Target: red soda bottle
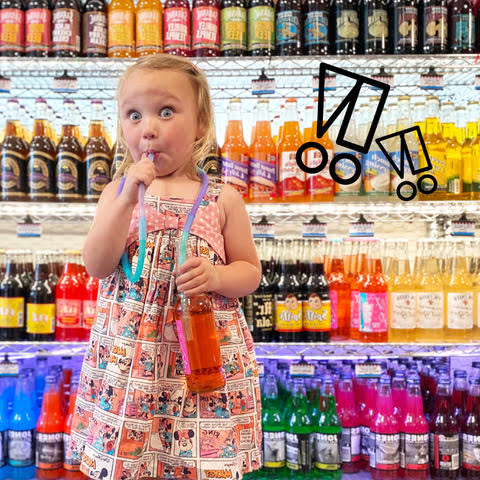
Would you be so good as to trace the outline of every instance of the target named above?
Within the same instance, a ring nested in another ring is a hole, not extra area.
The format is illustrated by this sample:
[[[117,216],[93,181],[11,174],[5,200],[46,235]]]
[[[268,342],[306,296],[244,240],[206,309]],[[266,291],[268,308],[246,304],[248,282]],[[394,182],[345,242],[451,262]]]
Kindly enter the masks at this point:
[[[468,412],[464,423],[462,426],[462,476],[468,479],[476,479],[480,478],[480,460],[477,453],[480,446],[480,379],[476,377],[470,387],[471,407]]]
[[[99,280],[93,277],[89,277],[85,286],[85,295],[83,303],[83,317],[84,341],[89,341],[90,331],[95,319],[96,313],[96,307],[98,294],[99,284]]]
[[[193,56],[200,57],[214,57],[220,55],[220,4],[219,0],[194,0],[192,11],[192,50]]]
[[[406,390],[405,373],[402,371],[396,371],[393,378],[392,383],[392,396],[394,408],[394,412],[397,418],[399,423],[399,427],[402,427],[404,417],[405,413],[404,409],[406,400]]]
[[[164,52],[170,54],[188,57],[191,56],[191,38],[190,21],[191,14],[189,0],[166,0],[164,7]]]
[[[456,418],[459,425],[463,425],[466,415],[467,386],[467,372],[464,370],[454,370],[454,381],[452,398],[454,407],[454,414]]]
[[[377,378],[372,378],[367,381],[365,393],[365,408],[361,417],[361,466],[367,470],[371,469],[369,465],[370,458],[370,429],[373,417],[376,411],[377,391]]]

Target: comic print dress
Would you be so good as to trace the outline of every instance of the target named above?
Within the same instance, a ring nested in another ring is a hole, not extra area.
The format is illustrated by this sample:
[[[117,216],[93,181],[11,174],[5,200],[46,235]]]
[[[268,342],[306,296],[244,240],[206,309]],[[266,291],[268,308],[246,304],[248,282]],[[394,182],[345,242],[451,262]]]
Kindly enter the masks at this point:
[[[147,243],[144,268],[140,279],[135,285],[129,282],[120,266],[100,284],[96,316],[82,369],[72,425],[71,440],[67,456],[82,459],[81,471],[93,479],[135,480],[145,478],[204,480],[218,478],[241,479],[244,473],[260,467],[261,413],[259,384],[252,338],[237,299],[230,299],[217,294],[211,294],[227,382],[224,388],[213,393],[193,394],[187,388],[180,351],[173,320],[173,308],[176,292],[173,275],[176,245],[193,202],[174,198],[163,198],[146,195]],[[192,227],[186,254],[206,257],[214,264],[225,264],[225,254],[217,199],[221,187],[210,183]],[[127,243],[129,256],[134,272],[138,253],[138,209],[132,217]]]

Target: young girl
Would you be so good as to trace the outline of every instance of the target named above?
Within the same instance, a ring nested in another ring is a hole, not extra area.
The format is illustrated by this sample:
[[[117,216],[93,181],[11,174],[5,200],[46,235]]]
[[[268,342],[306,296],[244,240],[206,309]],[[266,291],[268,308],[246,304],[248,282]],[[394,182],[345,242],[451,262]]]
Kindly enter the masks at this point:
[[[179,268],[175,263],[177,245],[187,216],[202,185],[195,167],[209,152],[215,141],[213,108],[205,76],[188,60],[168,55],[144,57],[125,72],[118,86],[119,139],[128,152],[119,174],[126,176],[122,189],[118,178],[106,186],[99,201],[96,215],[84,245],[83,256],[87,271],[94,277],[102,278],[95,322],[90,335],[94,353],[103,351],[104,362],[96,354],[84,359],[72,428],[69,456],[82,456],[81,471],[92,478],[123,480],[150,478],[194,479],[221,478],[240,479],[245,473],[259,468],[261,440],[260,395],[253,342],[237,298],[254,291],[260,282],[261,268],[252,239],[250,223],[241,196],[231,187],[210,183],[194,221],[187,246],[187,259]],[[208,292],[211,297],[227,380],[225,387],[215,392],[196,394],[187,389],[178,339],[171,319],[177,291],[192,295]],[[144,267],[139,281],[134,284],[127,280],[119,261],[126,248],[134,271],[139,252],[137,194],[142,181],[146,187],[147,242]]]

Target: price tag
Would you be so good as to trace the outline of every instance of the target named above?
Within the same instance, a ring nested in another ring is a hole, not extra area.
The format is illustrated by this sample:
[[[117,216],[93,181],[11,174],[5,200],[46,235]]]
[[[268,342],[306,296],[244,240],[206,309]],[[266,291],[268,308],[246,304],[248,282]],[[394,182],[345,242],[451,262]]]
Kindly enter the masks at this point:
[[[440,75],[429,72],[429,73],[420,75],[420,88],[427,89],[442,90],[444,85],[443,79],[443,75]]]
[[[255,223],[253,224],[252,225],[252,233],[254,238],[274,238],[274,224],[266,223]]]
[[[265,376],[264,375],[264,364],[260,362],[257,362],[257,367],[258,375],[261,377]]]
[[[324,90],[327,91],[332,91],[336,90],[336,76],[334,75],[326,75],[325,77]],[[315,93],[319,90],[319,77],[315,75],[312,79],[312,88]]]
[[[301,377],[313,377],[315,374],[315,365],[307,363],[294,363],[290,364],[290,376]]]
[[[255,80],[252,80],[251,86],[252,94],[254,95],[271,94],[275,93],[275,79],[264,79],[260,80],[259,79]]]
[[[19,371],[19,368],[18,363],[14,362],[1,362],[0,365],[0,376],[14,376],[18,375]]]
[[[53,83],[52,90],[58,93],[76,93],[78,90],[78,82],[77,77],[71,76],[65,73],[65,74],[59,77],[54,77]]]
[[[374,222],[351,222],[349,229],[349,237],[374,237]]]
[[[480,90],[480,75],[477,75],[476,74],[474,83],[475,89]]]
[[[17,223],[17,236],[20,237],[40,237],[42,233],[42,225],[39,223]]]
[[[382,372],[381,364],[375,363],[365,363],[361,364],[355,364],[355,373],[356,377],[363,378],[376,378],[381,376]]]
[[[391,87],[395,86],[394,85],[394,75],[390,74],[380,74],[376,75],[372,75],[371,78],[377,81],[388,85]],[[370,87],[374,90],[382,90],[375,86],[372,86]]]
[[[475,223],[473,222],[460,222],[452,221],[451,228],[451,235],[454,236],[474,236],[475,234]]]
[[[327,238],[327,223],[304,223],[302,226],[302,236],[305,238]]]
[[[0,93],[10,93],[11,87],[11,80],[12,79],[1,76],[0,77]]]

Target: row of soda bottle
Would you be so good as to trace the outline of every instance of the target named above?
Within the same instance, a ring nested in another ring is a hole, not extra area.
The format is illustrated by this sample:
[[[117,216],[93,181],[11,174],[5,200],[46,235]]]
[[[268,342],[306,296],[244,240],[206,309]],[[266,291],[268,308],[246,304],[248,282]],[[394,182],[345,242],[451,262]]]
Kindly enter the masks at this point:
[[[447,240],[421,239],[416,242],[415,259],[411,268],[407,240],[383,241],[372,238],[351,238],[343,240],[257,240],[257,247],[262,265],[262,279],[257,291],[243,298],[243,308],[255,342],[297,342],[304,341],[317,342],[353,340],[365,342],[449,342],[467,343],[480,340],[480,318],[478,314],[480,306],[480,246],[477,240]]]
[[[98,280],[88,275],[82,262],[80,251],[68,250],[62,254],[50,251],[36,251],[35,256],[35,269],[31,252],[27,251],[8,250],[0,253],[0,341],[87,341],[95,318],[98,289]]]
[[[319,361],[316,366],[304,362],[289,364],[277,361],[272,371],[265,376],[262,385],[263,473],[268,473],[267,478],[316,478],[319,473],[337,472],[354,473],[363,468],[369,470],[374,479],[394,479],[400,468],[404,470],[403,475],[409,478],[428,479],[428,472],[434,478],[455,478],[461,471],[468,478],[478,478],[480,469],[480,362],[473,362],[470,375],[467,380],[467,370],[454,370],[453,391],[447,363],[440,360],[413,361],[402,359],[378,364],[356,364],[354,375],[351,361],[337,362]]]

